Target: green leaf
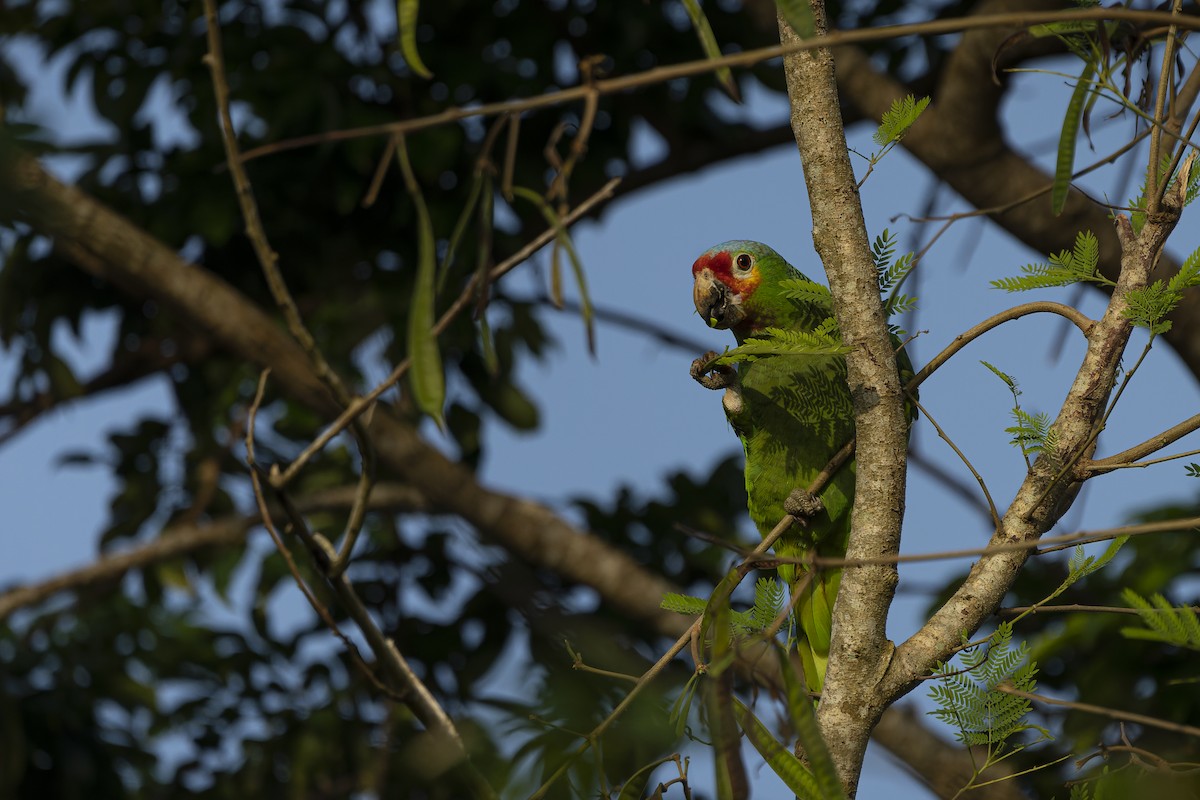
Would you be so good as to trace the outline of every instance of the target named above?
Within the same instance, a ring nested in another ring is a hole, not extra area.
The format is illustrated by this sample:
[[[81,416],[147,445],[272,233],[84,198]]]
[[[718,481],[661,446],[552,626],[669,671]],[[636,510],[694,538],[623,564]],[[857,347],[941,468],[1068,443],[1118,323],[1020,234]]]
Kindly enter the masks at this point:
[[[523,198],[536,205],[547,221],[555,230],[557,243],[567,252],[580,294],[580,303],[581,315],[584,322],[589,352],[595,356],[594,313],[581,261],[570,236],[560,218],[538,193],[523,187],[513,187],[513,194]]]
[[[663,764],[672,761],[671,757],[666,757],[645,765],[639,769],[625,781],[617,800],[640,800],[653,771]]]
[[[431,417],[439,428],[444,428],[443,409],[445,402],[445,384],[440,351],[432,329],[434,324],[435,284],[436,265],[433,229],[428,210],[412,169],[405,140],[400,135],[397,139],[397,155],[406,185],[413,199],[418,219],[418,265],[417,276],[410,305],[408,323],[408,354],[411,361],[409,375],[415,401],[420,410]]]
[[[777,649],[781,672],[783,676],[788,710],[792,722],[810,764],[810,769],[817,783],[820,797],[839,798],[844,796],[843,790],[826,743],[821,734],[817,721],[813,703],[808,694],[803,678],[796,670],[788,654],[783,649]]]
[[[1145,287],[1127,292],[1127,306],[1122,314],[1136,325],[1147,328],[1155,336],[1169,331],[1173,323],[1166,318],[1176,309],[1183,298],[1183,293],[1185,289],[1200,285],[1200,248],[1187,258],[1179,271],[1166,282],[1160,279]]]
[[[1049,263],[1028,264],[1021,268],[1022,276],[997,279],[990,282],[993,287],[1012,292],[1065,286],[1083,282],[1088,282],[1112,288],[1116,284],[1098,272],[1099,246],[1098,240],[1091,231],[1082,231],[1077,234],[1074,250],[1049,255]]]
[[[832,295],[828,287],[805,278],[789,278],[779,281],[779,288],[784,297],[797,301],[815,303],[830,307]]]
[[[701,676],[701,672],[694,672],[672,706],[668,719],[675,723],[675,734],[678,739],[685,734],[691,705],[698,687]]]
[[[773,328],[766,328],[760,334],[746,340],[738,347],[728,350],[715,360],[712,364],[725,365],[771,356],[811,356],[815,361],[824,362],[844,355],[849,349],[837,338],[822,330],[808,331]]]
[[[706,599],[670,592],[666,592],[659,606],[665,610],[694,616],[704,613],[707,603]]]
[[[972,648],[961,654],[961,668],[942,663],[933,673],[940,679],[931,687],[930,696],[940,707],[928,713],[958,728],[958,740],[968,746],[987,746],[991,756],[1003,748],[1010,737],[1022,731],[1032,729],[1040,730],[1044,738],[1049,736],[1048,732],[1022,722],[1032,708],[1028,699],[1001,691],[996,688],[1005,683],[1022,692],[1029,693],[1036,689],[1036,664],[1028,660],[1028,644],[1012,647],[1012,623],[1004,622],[989,638],[986,648]]]
[[[881,122],[877,130],[873,135],[873,141],[881,146],[900,141],[908,130],[917,120],[930,103],[930,97],[924,97],[918,100],[911,94],[904,98],[894,100],[890,109],[882,115]]]
[[[1128,638],[1157,641],[1176,646],[1200,651],[1200,617],[1194,609],[1187,606],[1173,607],[1162,594],[1156,593],[1148,601],[1130,588],[1122,590],[1122,598],[1136,611],[1146,628],[1123,627],[1120,632]]]
[[[402,54],[409,67],[419,76],[427,79],[432,78],[432,74],[422,61],[418,53],[416,42],[416,29],[419,6],[419,0],[397,0],[397,13],[399,46]]]
[[[815,25],[812,10],[807,0],[776,0],[776,5],[778,10],[799,38],[804,39],[812,38],[815,31]]]
[[[698,37],[706,57],[711,60],[718,59],[722,55],[711,27],[699,4],[698,0],[683,0],[683,4],[687,12]],[[740,102],[740,94],[729,67],[721,67],[716,70],[717,78],[731,97]]]
[[[1056,595],[1073,583],[1098,571],[1110,562],[1129,538],[1128,536],[1119,536],[1110,542],[1103,553],[1099,556],[1087,556],[1082,545],[1076,547],[1068,565],[1068,578],[1056,593]]]
[[[1091,90],[1091,80],[1094,70],[1092,63],[1087,63],[1077,82],[1067,107],[1059,139],[1055,174],[1052,192],[1052,210],[1055,216],[1060,215],[1064,209],[1070,187],[1077,138],[1086,98]]]
[[[734,702],[737,710],[739,723],[747,738],[774,772],[778,775],[792,793],[802,800],[833,800],[838,797],[844,797],[838,785],[839,794],[832,794],[823,793],[814,776],[795,755],[782,745],[774,736],[743,703],[735,698]]]

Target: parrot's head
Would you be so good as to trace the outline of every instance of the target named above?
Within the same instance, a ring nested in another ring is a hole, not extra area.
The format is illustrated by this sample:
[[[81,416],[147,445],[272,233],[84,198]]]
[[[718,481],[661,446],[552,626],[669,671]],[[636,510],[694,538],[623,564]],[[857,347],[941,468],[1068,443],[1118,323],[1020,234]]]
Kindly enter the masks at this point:
[[[804,277],[770,247],[754,241],[735,240],[716,245],[703,253],[694,263],[692,269],[694,281],[693,293],[696,310],[710,327],[732,330],[739,341],[764,328],[773,326],[789,312],[789,302],[780,290],[780,281],[790,278]]]

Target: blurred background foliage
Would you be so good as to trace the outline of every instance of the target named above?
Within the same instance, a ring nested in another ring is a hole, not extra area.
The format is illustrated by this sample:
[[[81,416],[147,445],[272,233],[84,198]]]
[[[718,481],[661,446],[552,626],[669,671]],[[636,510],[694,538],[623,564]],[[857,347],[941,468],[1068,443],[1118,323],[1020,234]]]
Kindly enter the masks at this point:
[[[267,604],[292,579],[271,548],[240,546],[203,551],[12,617],[0,625],[0,797],[341,797],[368,790],[385,797],[460,797],[453,773],[440,774],[405,706],[383,698],[315,617],[287,630],[270,621]],[[227,71],[243,150],[308,134],[415,118],[455,106],[534,96],[579,82],[579,61],[596,56],[602,74],[624,75],[701,57],[681,2],[451,1],[421,3],[418,43],[434,80],[415,79],[396,50],[393,5],[295,0],[220,4]],[[536,785],[576,744],[564,731],[589,731],[621,697],[621,685],[564,667],[564,637],[595,667],[638,675],[661,653],[661,640],[552,574],[513,560],[496,547],[471,545],[463,522],[420,512],[370,514],[367,546],[350,573],[363,599],[464,730],[480,769],[498,786]],[[0,340],[19,365],[0,392],[5,439],[49,409],[153,378],[168,379],[178,405],[173,418],[128,419],[103,452],[67,452],[63,462],[100,464],[118,483],[100,545],[102,551],[156,538],[175,524],[205,522],[247,510],[247,479],[239,448],[256,373],[155,306],[84,274],[28,225],[8,218],[0,290]],[[248,242],[225,168],[199,4],[154,0],[34,0],[5,7],[0,35],[40,62],[66,62],[66,93],[83,91],[104,123],[104,133],[83,142],[23,108],[39,69],[0,47],[0,93],[8,142],[74,170],[76,184],[267,309],[274,308]],[[363,391],[378,377],[368,364],[399,361],[416,264],[415,210],[394,169],[369,208],[362,203],[385,147],[384,137],[367,137],[288,150],[247,163],[261,213],[306,322],[334,368]],[[614,175],[625,175],[622,195],[747,152],[790,143],[790,129],[741,122],[712,77],[668,82],[602,100],[586,156],[573,171],[569,199],[578,203]],[[654,497],[630,490],[575,501],[589,529],[681,586],[702,592],[728,560],[723,550],[669,532],[677,522],[705,531],[733,531],[746,513],[739,460],[731,457],[700,478],[674,474]],[[517,378],[518,366],[556,346],[543,323],[546,304],[498,294],[489,309],[498,357],[490,370],[469,315],[462,315],[440,339],[450,386],[448,425],[458,459],[477,466],[486,425],[536,430],[539,411]],[[1156,664],[1139,662],[1133,650],[1094,655],[1126,618],[1037,616],[1043,682],[1113,706],[1136,690],[1145,714],[1196,721],[1195,691],[1159,682],[1189,675],[1186,654],[1164,651]],[[455,227],[481,156],[488,125],[476,119],[408,136],[413,165],[440,237]],[[679,747],[665,714],[671,683],[641,702],[605,740],[603,780],[590,759],[580,761],[570,783],[582,797]],[[514,184],[544,192],[551,169],[544,149],[561,123],[565,153],[581,110],[569,106],[524,115],[514,165]],[[73,375],[51,333],[94,312],[116,313],[121,325],[108,365],[96,376]],[[778,43],[772,2],[706,2],[704,10],[727,52]],[[880,45],[873,57],[918,90],[933,83],[951,39],[913,37]],[[278,399],[263,411],[263,460],[292,458],[319,428],[312,411]],[[837,26],[852,29],[918,16],[958,16],[969,3],[832,3]],[[497,199],[500,212],[489,261],[498,262],[545,226],[536,207]],[[512,652],[541,667],[527,677],[540,688],[533,704],[501,699],[485,678]],[[1182,537],[1131,541],[1138,566],[1177,575],[1197,567]],[[254,601],[240,626],[202,612],[203,584],[222,596],[236,574],[251,576]],[[296,494],[352,482],[355,457],[335,445],[307,467]],[[443,301],[457,293],[481,257],[468,234],[446,276]],[[1062,577],[1034,563],[1014,592],[1014,604],[1038,600]],[[1063,748],[1086,748],[1097,740],[1104,723],[1067,714]],[[742,91],[783,92],[777,63],[739,73]],[[1194,743],[1142,732],[1149,748],[1168,758],[1199,760]],[[637,167],[631,153],[639,131],[652,131],[666,144],[661,160]],[[1088,584],[1102,603],[1135,580],[1114,568]],[[337,512],[325,512],[313,525],[332,530],[345,525]],[[418,422],[408,397],[397,404]]]

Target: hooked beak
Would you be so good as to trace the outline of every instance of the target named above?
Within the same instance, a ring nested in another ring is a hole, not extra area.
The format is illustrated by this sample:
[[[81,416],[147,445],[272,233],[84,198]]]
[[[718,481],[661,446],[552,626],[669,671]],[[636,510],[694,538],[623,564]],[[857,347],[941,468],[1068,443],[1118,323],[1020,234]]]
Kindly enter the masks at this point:
[[[724,329],[734,327],[744,319],[745,313],[734,294],[725,283],[716,279],[710,268],[702,268],[695,273],[693,292],[694,302],[697,311],[710,327]]]

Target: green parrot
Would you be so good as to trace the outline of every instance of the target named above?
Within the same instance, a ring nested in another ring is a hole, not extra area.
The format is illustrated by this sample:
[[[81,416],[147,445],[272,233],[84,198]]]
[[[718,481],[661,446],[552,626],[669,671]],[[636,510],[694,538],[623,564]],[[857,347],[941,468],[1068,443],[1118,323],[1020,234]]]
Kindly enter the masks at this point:
[[[819,494],[816,505],[805,490],[854,434],[854,414],[842,356],[773,355],[710,371],[704,368],[718,354],[710,353],[693,363],[692,376],[710,389],[724,388],[723,408],[743,447],[749,514],[765,538],[788,512],[803,517],[773,547],[780,557],[801,557],[812,551],[828,557],[845,556],[855,484],[854,460],[843,465]],[[692,264],[695,309],[710,327],[732,330],[739,345],[769,328],[812,332],[834,313],[829,300],[791,299],[784,291],[786,281],[810,281],[767,245],[751,241],[729,241],[708,249]],[[833,606],[842,570],[817,570],[798,602],[799,650],[809,687],[820,692],[828,659]],[[803,576],[804,566],[781,563],[778,573],[790,588]],[[911,367],[901,352],[902,364],[911,375]]]

